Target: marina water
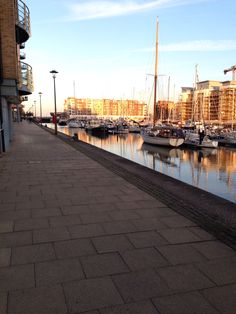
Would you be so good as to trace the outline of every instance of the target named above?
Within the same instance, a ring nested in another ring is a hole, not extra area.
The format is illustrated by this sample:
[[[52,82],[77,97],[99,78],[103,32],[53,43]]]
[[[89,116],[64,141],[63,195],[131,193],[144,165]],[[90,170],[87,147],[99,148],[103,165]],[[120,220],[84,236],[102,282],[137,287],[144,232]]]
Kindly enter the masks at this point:
[[[67,127],[58,126],[58,131],[62,132],[68,135],[78,134],[78,139],[85,142],[128,159],[164,174],[219,196],[232,202],[236,203],[236,148],[228,147],[219,147],[216,149],[208,149],[194,150],[187,148],[179,148],[173,149],[148,145],[144,144],[140,134],[131,133],[127,134],[106,135],[102,137],[94,136],[88,133],[83,129],[71,129]],[[48,124],[48,127],[54,128],[54,125]]]

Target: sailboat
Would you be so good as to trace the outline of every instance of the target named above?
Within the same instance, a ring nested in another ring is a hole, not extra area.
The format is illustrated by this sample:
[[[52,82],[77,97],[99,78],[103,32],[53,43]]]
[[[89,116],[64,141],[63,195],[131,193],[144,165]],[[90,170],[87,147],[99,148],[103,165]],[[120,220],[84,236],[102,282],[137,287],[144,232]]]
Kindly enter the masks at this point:
[[[156,127],[157,115],[157,80],[158,58],[158,28],[159,24],[157,19],[156,28],[156,49],[155,64],[154,87],[154,102],[153,109],[154,107],[153,116],[153,126],[151,129],[147,129],[142,131],[141,135],[143,139],[144,143],[161,146],[173,147],[177,147],[183,144],[184,140],[184,135],[181,129],[175,127],[170,125],[157,125]]]

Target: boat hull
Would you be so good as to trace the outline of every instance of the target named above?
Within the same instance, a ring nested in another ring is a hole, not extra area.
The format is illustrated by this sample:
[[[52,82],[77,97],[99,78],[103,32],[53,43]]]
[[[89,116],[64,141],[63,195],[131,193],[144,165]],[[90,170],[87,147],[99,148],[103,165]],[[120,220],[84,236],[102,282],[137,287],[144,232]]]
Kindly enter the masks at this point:
[[[148,144],[160,146],[173,147],[178,147],[184,143],[184,139],[182,138],[177,138],[169,137],[171,138],[160,137],[156,136],[142,135],[143,141]]]

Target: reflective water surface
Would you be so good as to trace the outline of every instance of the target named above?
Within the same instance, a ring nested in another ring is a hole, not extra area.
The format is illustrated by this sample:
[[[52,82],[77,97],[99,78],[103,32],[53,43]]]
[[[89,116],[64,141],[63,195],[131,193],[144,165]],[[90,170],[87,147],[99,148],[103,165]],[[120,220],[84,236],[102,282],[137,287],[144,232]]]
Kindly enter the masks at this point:
[[[104,137],[93,136],[82,129],[68,129],[68,127],[62,127],[58,126],[58,130],[68,135],[78,134],[78,139],[138,163],[179,180],[209,192],[236,203],[236,148],[222,147],[215,149],[210,149],[194,150],[183,148],[172,149],[144,144],[140,134],[114,135],[107,135]]]

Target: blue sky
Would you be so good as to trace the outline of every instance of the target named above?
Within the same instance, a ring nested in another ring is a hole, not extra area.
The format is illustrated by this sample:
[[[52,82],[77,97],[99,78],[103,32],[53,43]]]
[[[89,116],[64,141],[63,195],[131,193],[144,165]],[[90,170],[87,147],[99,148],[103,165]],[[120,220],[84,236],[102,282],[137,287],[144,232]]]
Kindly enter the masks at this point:
[[[56,79],[58,112],[63,110],[64,99],[75,96],[79,98],[108,98],[123,99],[132,98],[146,100],[150,97],[153,81],[154,66],[156,21],[157,17],[159,22],[159,54],[158,71],[159,77],[158,92],[159,98],[167,98],[168,80],[170,76],[170,98],[178,98],[181,86],[193,86],[194,80],[195,65],[198,64],[200,81],[207,80],[217,80],[222,81],[231,79],[232,73],[224,75],[223,70],[236,64],[236,2],[232,0],[103,0],[42,0],[38,1],[24,0],[30,10],[31,20],[32,36],[26,44],[25,52],[27,57],[25,61],[33,67],[35,91],[25,104],[27,110],[36,99],[37,109],[39,115],[39,99],[38,92],[42,92],[43,115],[54,110],[53,93],[53,81],[49,70],[55,69],[59,72]]]

